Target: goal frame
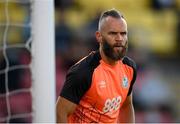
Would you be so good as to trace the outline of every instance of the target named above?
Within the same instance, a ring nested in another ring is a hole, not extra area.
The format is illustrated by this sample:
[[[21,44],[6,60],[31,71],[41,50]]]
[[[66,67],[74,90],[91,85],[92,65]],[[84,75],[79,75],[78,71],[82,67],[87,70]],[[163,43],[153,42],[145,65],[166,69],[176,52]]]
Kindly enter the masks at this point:
[[[33,0],[32,3],[32,7],[31,11],[32,28],[31,35],[32,33],[32,62],[31,66],[32,70],[32,98],[33,120],[31,120],[35,123],[40,122],[48,122],[54,123],[56,119],[55,114],[55,92],[55,60],[55,31],[54,29],[55,25],[54,16],[55,18],[54,11],[54,0]]]

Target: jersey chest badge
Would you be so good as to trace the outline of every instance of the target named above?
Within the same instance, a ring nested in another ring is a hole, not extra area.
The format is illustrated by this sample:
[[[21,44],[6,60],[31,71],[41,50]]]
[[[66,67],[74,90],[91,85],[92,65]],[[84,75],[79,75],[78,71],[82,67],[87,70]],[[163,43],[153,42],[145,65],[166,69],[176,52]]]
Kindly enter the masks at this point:
[[[125,75],[122,80],[122,84],[123,88],[127,88],[128,86],[128,82],[129,84],[128,79]]]

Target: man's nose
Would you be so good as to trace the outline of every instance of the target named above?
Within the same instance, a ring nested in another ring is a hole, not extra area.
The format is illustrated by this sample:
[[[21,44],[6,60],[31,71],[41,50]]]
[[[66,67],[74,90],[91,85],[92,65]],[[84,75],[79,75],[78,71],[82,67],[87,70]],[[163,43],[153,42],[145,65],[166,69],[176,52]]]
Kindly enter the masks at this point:
[[[115,40],[118,41],[122,41],[123,40],[123,36],[119,33],[117,33],[116,38]]]

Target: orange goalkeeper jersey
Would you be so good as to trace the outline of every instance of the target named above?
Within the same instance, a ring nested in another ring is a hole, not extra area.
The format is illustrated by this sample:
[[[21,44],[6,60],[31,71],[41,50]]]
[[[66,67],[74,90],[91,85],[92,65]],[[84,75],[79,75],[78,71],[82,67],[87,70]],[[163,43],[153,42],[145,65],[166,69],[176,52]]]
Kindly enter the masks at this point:
[[[129,57],[125,57],[121,60],[119,60],[117,64],[113,66],[107,64],[101,59],[99,51],[93,52],[89,55],[71,67],[67,75],[65,83],[60,95],[73,103],[77,104],[77,107],[74,112],[68,118],[68,122],[85,123],[99,122],[106,123],[110,123],[117,122],[118,117],[120,109],[127,96],[131,94],[133,85],[135,81],[136,77],[136,71],[135,64]]]

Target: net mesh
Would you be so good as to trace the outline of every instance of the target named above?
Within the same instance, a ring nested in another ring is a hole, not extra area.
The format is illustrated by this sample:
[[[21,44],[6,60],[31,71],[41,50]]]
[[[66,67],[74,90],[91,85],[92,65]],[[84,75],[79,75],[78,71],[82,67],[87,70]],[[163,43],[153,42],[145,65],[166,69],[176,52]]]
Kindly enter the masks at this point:
[[[0,123],[9,122],[32,122],[32,115],[33,117],[32,110],[31,81],[31,44],[32,40],[31,33],[31,6],[32,0],[0,0]]]

